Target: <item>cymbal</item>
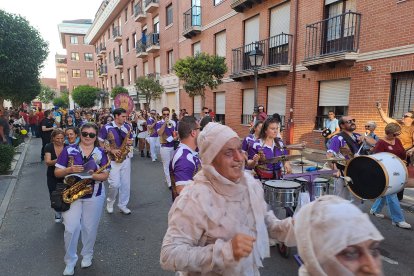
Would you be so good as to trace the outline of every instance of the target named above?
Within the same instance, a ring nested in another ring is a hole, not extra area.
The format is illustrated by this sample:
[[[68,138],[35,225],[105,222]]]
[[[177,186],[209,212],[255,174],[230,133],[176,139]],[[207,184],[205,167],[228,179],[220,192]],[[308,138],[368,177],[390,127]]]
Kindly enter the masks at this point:
[[[265,159],[267,160],[263,162],[266,164],[272,164],[277,163],[281,161],[288,161],[294,159],[299,158],[302,156],[300,155],[281,155],[283,156],[273,157],[275,158]]]
[[[333,162],[342,161],[346,161],[346,159],[344,158],[326,158],[328,159],[323,159],[320,161],[329,162]]]

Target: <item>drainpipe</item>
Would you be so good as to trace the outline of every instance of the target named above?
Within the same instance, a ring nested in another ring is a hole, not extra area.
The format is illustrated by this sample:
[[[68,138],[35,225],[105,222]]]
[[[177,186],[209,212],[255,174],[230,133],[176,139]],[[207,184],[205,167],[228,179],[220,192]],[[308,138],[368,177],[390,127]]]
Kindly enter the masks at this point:
[[[294,110],[295,96],[296,78],[296,74],[297,52],[297,46],[298,28],[298,24],[299,4],[299,0],[296,1],[295,10],[295,28],[293,38],[293,47],[292,68],[292,88],[291,99],[290,108],[289,113],[290,111],[290,116],[288,126],[288,144],[293,144],[294,136]]]

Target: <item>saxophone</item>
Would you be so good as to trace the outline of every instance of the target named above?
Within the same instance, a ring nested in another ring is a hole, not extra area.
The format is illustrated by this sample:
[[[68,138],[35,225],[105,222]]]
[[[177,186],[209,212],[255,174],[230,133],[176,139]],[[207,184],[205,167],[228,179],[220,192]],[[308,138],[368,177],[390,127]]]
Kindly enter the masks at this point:
[[[116,156],[112,154],[110,154],[112,160],[113,160],[117,163],[122,163],[126,158],[128,154],[131,150],[130,146],[127,143],[129,139],[129,137],[132,132],[132,128],[131,126],[123,141],[120,147],[118,148],[121,152],[120,156]],[[108,140],[110,141],[110,145],[105,145],[105,149],[106,148],[114,149],[115,141],[113,134],[110,132],[108,135]]]
[[[76,180],[79,178],[75,177],[71,177],[69,178],[64,180],[64,183],[70,186],[70,187],[64,190],[62,194],[62,198],[65,203],[69,203],[69,204],[82,197],[89,194],[92,194],[93,190],[92,183],[93,185],[94,180],[89,178],[90,179],[82,179],[76,182]],[[95,172],[96,173],[100,173],[104,170],[109,166],[111,161],[108,156],[108,162],[102,167]]]

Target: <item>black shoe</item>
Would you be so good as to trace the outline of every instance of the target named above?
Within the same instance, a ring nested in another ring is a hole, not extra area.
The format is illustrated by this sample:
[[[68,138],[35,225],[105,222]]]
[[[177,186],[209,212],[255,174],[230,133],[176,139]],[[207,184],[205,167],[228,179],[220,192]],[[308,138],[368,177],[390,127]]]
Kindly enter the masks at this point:
[[[145,157],[144,153],[145,152],[141,151],[141,157]]]
[[[147,158],[151,158],[151,156],[149,152],[147,150],[147,155],[146,156]]]

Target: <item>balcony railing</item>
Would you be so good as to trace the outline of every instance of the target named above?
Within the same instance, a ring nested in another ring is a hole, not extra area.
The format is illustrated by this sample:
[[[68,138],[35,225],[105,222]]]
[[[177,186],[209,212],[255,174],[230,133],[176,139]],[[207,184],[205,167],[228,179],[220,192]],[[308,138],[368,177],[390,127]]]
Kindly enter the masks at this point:
[[[149,52],[154,52],[160,49],[159,34],[160,33],[151,33],[146,36],[146,51]]]
[[[145,0],[145,12],[151,13],[155,11],[159,6],[159,0]]]
[[[118,69],[122,69],[123,67],[123,58],[122,58],[118,56],[114,58],[115,68]]]
[[[121,30],[120,26],[115,26],[113,29],[113,37],[114,41],[118,41],[122,40],[122,37]]]
[[[215,114],[215,118],[214,118],[216,122],[218,122],[222,124],[223,125],[225,125],[225,114]]]
[[[140,22],[146,19],[146,14],[143,8],[142,1],[138,1],[136,5],[135,3],[134,10],[134,14],[135,20],[136,22]]]
[[[100,65],[98,69],[98,73],[99,77],[103,77],[103,76],[107,75],[108,72],[107,67],[105,64],[101,64],[103,65]]]
[[[106,45],[102,43],[100,43],[99,48],[99,53],[101,54],[105,54],[106,52]]]
[[[269,69],[282,65],[291,65],[292,46],[292,42],[293,38],[292,35],[282,33],[264,40],[254,42],[232,50],[232,76],[236,77],[239,74],[253,74],[253,69],[250,63],[249,55],[251,51],[255,50],[256,46],[264,53],[262,65],[260,68],[259,73],[260,75],[261,71],[260,70]],[[282,69],[284,70],[291,69],[287,67]],[[280,71],[282,68],[276,69]]]
[[[252,8],[253,5],[262,3],[264,1],[262,0],[232,0],[230,7],[237,12],[242,12],[246,9],[248,9]]]
[[[193,6],[183,14],[184,18],[184,27],[183,36],[187,38],[190,38],[196,35],[201,32],[202,21],[201,18],[202,18],[201,7],[199,6]]]
[[[57,61],[56,62],[59,64],[67,64],[67,59],[65,58],[59,58],[55,60]]]
[[[148,53],[146,51],[147,45],[146,43],[142,41],[142,39],[138,41],[137,40],[136,47],[136,57],[138,58],[142,58],[148,56]]]
[[[361,14],[349,11],[347,12],[306,26],[305,55],[305,61],[316,59],[329,55],[350,52],[358,52],[359,46],[360,26]]]

